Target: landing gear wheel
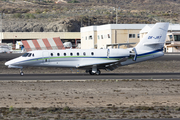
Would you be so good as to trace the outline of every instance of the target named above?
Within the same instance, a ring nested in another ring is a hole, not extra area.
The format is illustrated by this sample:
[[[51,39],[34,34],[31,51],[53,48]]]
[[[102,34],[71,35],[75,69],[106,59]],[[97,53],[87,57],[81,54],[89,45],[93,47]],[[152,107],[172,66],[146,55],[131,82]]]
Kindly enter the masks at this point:
[[[93,70],[89,70],[89,74],[92,75],[93,75],[95,74],[91,71]]]
[[[96,75],[100,75],[101,73],[101,71],[99,70],[97,70]]]
[[[23,76],[24,74],[22,70],[22,67],[20,70],[20,75]]]
[[[20,72],[20,75],[23,76],[25,74],[22,72]]]
[[[91,70],[89,70],[89,74],[92,75],[100,75],[101,73],[100,69],[99,71],[98,69],[96,73],[91,72],[93,71]]]

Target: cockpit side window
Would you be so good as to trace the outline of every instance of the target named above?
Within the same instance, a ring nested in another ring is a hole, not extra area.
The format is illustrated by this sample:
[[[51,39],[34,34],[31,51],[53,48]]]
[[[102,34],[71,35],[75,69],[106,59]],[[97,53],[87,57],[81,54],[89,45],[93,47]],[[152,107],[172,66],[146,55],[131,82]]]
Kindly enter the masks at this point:
[[[29,53],[26,53],[21,56],[23,57],[27,57]]]
[[[34,53],[33,52],[32,57],[34,57]]]
[[[28,56],[28,57],[32,57],[31,56],[32,53],[29,53]]]

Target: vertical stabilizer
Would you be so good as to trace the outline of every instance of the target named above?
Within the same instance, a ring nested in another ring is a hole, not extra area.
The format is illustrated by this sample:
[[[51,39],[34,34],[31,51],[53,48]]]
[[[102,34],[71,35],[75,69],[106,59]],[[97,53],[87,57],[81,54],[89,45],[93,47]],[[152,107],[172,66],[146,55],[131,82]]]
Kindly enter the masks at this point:
[[[150,52],[156,50],[163,49],[166,38],[167,32],[168,31],[169,23],[156,23],[151,29],[148,33],[149,34],[145,35],[143,39],[139,42],[135,48],[137,52],[137,54],[145,53],[146,52]]]

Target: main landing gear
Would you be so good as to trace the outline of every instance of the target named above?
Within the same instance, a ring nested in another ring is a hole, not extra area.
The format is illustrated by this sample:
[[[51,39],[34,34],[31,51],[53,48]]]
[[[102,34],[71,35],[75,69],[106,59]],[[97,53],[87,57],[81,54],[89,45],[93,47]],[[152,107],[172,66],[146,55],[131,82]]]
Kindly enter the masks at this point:
[[[91,70],[89,70],[89,74],[92,75],[100,75],[101,73],[102,72],[98,69],[96,72],[94,72]]]
[[[20,70],[20,75],[23,76],[24,74],[22,70],[22,67]]]
[[[97,65],[93,65],[92,67],[93,68],[86,72],[89,72],[90,75],[100,75],[101,73],[99,69],[98,70]]]

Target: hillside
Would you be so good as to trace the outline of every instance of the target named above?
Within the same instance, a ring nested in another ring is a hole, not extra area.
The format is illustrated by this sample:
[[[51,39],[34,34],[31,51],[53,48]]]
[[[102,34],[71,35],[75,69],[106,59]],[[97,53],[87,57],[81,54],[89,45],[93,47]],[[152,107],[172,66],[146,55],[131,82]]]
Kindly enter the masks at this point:
[[[55,1],[31,0],[22,1],[22,0],[4,0],[0,2],[0,10],[3,15],[2,18],[2,31],[15,32],[28,32],[33,31],[35,32],[54,31],[54,32],[69,31],[75,32],[79,31],[81,26],[97,25],[106,24],[116,24],[116,9],[117,7],[118,23],[124,24],[141,23],[147,23],[147,24],[159,22],[160,21],[165,22],[180,23],[180,0],[64,0],[60,0],[56,5]]]

